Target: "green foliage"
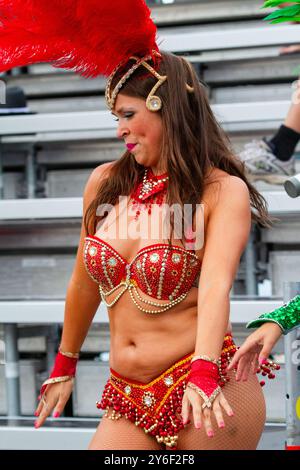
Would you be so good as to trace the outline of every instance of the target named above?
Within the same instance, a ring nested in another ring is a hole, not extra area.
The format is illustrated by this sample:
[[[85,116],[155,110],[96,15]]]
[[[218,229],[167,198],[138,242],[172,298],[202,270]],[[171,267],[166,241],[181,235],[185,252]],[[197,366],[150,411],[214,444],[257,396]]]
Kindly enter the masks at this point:
[[[267,16],[262,20],[271,22],[271,24],[276,24],[286,22],[300,22],[300,2],[292,2],[296,5],[286,7],[281,9],[278,9]],[[286,3],[291,3],[289,2],[283,2],[280,0],[267,0],[264,4],[262,8],[273,7]]]
[[[273,19],[275,20],[271,21],[271,24],[276,24],[286,22],[300,22],[300,16],[296,16],[298,17],[288,17]],[[268,17],[267,17],[262,20],[268,20]]]
[[[279,5],[287,3],[291,3],[300,4],[300,2],[291,2],[279,0],[266,0],[261,8],[270,8],[275,7]]]
[[[277,10],[268,15],[269,20],[270,19],[283,18],[287,17],[288,18],[292,18],[295,16],[299,16],[300,12],[300,5],[296,5],[296,6],[284,8],[284,9]]]

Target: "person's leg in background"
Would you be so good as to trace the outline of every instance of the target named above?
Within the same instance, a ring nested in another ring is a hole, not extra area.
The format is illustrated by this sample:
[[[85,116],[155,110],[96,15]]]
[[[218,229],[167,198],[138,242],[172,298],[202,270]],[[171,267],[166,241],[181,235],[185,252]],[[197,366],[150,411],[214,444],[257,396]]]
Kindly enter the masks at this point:
[[[290,108],[287,116],[283,125],[281,125],[277,132],[273,137],[268,143],[277,158],[282,161],[287,161],[291,159],[295,150],[295,148],[300,138],[300,103],[293,103]]]
[[[272,184],[282,184],[287,178],[295,173],[295,162],[294,151],[300,139],[300,102],[298,100],[292,103],[284,123],[279,128],[273,137],[268,140],[264,138],[261,140],[255,140],[245,145],[244,149],[239,153],[239,157],[244,163],[250,179],[253,181],[258,180],[262,180]]]
[[[245,145],[239,156],[244,162],[251,181],[260,180],[275,184],[282,184],[287,178],[295,173],[295,159],[293,155],[296,147],[300,139],[300,78],[297,83],[297,89],[293,96],[292,103],[284,123],[280,127],[271,139],[264,138],[260,140],[253,141]],[[300,44],[282,47],[279,51],[281,55],[300,53]],[[278,5],[279,9],[294,5],[286,3],[282,5]]]

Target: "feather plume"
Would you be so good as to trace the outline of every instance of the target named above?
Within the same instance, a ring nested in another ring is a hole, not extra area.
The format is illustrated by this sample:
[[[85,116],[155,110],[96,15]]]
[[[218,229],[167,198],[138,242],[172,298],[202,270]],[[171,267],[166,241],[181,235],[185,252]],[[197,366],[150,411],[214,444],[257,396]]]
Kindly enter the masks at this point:
[[[109,75],[120,62],[128,60],[131,55],[143,56],[159,50],[156,43],[156,27],[151,18],[151,13],[144,0],[0,0],[0,73],[14,67],[43,62],[51,63],[54,67],[72,70],[87,78],[93,78],[99,75]]]

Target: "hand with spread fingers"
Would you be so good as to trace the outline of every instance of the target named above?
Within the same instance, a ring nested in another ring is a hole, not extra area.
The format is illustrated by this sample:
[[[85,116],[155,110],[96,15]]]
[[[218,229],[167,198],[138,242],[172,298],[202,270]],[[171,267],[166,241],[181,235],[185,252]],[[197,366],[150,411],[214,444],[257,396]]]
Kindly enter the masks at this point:
[[[250,374],[255,374],[261,365],[265,364],[274,346],[282,334],[282,330],[277,323],[268,323],[263,324],[245,340],[243,344],[236,352],[227,369],[229,371],[237,367],[236,376],[236,380],[241,380],[246,381]]]
[[[271,366],[271,369],[277,370],[281,367],[272,363],[267,360],[274,346],[282,334],[286,335],[294,329],[299,327],[300,323],[300,295],[296,295],[287,302],[274,310],[262,314],[257,318],[251,321],[247,324],[247,328],[257,328],[257,330],[249,336],[235,354],[227,370],[230,371],[237,367],[236,379],[247,381],[250,372],[255,374],[259,367],[264,368],[264,365]],[[268,366],[264,371],[268,373]]]
[[[187,380],[187,386],[183,397],[182,406],[182,414],[183,424],[188,424],[191,411],[195,427],[198,429],[204,425],[206,433],[209,438],[214,436],[211,418],[213,412],[219,428],[224,428],[225,424],[223,416],[223,410],[225,410],[228,416],[233,416],[234,414],[219,385],[219,369],[217,361],[204,356],[195,356],[191,363],[191,370]]]
[[[70,396],[72,392],[74,380],[70,379],[68,381],[50,384],[47,386],[45,392],[41,396],[39,403],[34,414],[37,418],[34,425],[36,429],[42,426],[50,414],[55,418],[59,417],[63,411]]]

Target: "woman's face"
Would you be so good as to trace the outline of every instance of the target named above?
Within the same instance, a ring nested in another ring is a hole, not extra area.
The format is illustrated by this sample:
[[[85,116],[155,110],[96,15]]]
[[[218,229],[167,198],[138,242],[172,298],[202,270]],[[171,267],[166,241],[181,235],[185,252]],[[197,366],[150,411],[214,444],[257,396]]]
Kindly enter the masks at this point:
[[[130,97],[119,93],[116,100],[112,114],[116,116],[118,121],[117,137],[123,139],[128,149],[134,156],[138,163],[146,167],[151,167],[155,174],[163,173],[165,169],[161,168],[160,164],[163,129],[161,115],[157,112],[152,112],[147,109],[146,103],[143,99]]]

